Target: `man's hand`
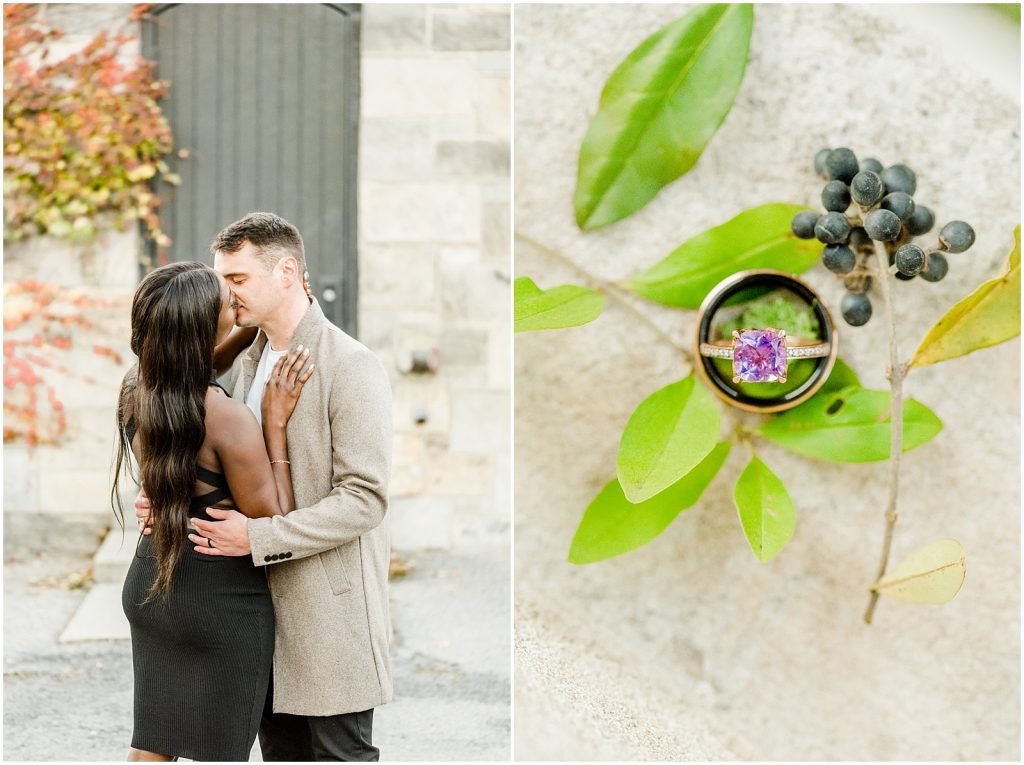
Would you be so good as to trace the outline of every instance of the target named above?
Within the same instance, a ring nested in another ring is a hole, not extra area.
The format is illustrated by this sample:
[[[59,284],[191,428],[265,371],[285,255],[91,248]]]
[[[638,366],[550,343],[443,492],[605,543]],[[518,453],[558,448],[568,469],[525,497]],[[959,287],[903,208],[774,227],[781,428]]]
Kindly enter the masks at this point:
[[[247,523],[248,518],[239,511],[209,507],[205,510],[210,516],[221,520],[211,522],[196,518],[191,519],[194,526],[199,530],[200,534],[190,533],[187,538],[195,545],[196,551],[206,555],[217,556],[242,556],[251,554]]]
[[[152,531],[150,520],[151,505],[149,500],[144,491],[141,490],[134,503],[136,517],[140,526],[140,531],[142,535],[151,535]]]

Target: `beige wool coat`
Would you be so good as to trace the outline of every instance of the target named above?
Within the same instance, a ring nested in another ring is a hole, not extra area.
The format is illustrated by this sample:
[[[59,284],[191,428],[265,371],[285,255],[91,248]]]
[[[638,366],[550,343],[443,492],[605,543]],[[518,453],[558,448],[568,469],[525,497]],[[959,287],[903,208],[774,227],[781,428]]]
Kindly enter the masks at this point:
[[[297,509],[285,516],[248,520],[253,563],[267,568],[276,621],[273,672],[274,712],[321,716],[366,710],[390,701],[388,578],[390,551],[387,517],[392,440],[390,383],[382,363],[369,349],[328,321],[315,300],[297,327],[290,349],[300,344],[311,349],[310,359],[317,367],[305,385],[287,427],[289,460]],[[233,398],[245,401],[267,338],[261,330],[252,345],[236,359],[227,386]]]

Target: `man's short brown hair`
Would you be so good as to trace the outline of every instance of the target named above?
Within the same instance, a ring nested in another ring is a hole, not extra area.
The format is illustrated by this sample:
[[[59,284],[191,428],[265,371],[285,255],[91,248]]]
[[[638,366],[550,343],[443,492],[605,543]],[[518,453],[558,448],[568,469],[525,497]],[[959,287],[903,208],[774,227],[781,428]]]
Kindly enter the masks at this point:
[[[253,212],[226,227],[216,236],[211,245],[211,254],[220,251],[231,254],[237,252],[248,242],[256,248],[258,257],[270,270],[284,257],[290,256],[296,258],[300,275],[306,271],[303,240],[297,228],[280,216],[266,212]]]

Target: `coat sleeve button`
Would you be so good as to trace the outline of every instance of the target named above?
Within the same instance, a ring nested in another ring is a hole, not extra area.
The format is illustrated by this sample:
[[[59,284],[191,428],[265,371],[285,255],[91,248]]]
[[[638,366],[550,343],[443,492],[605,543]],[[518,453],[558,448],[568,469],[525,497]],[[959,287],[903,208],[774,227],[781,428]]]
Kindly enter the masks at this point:
[[[271,561],[271,557],[270,555],[266,555],[264,559],[266,563]]]

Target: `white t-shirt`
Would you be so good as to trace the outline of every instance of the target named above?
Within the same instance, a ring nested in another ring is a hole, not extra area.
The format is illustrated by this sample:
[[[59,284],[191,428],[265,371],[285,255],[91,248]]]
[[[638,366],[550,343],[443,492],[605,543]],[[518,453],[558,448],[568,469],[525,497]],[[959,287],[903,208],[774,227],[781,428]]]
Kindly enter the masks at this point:
[[[262,426],[261,405],[267,379],[279,359],[287,353],[287,349],[279,351],[273,350],[268,340],[264,348],[250,389],[246,400],[246,404],[254,414],[258,422]]]

